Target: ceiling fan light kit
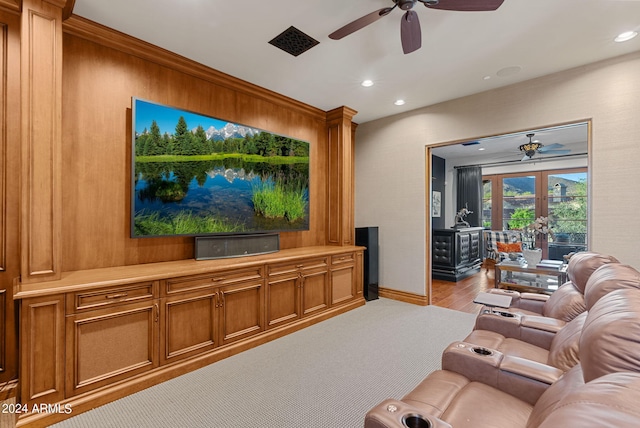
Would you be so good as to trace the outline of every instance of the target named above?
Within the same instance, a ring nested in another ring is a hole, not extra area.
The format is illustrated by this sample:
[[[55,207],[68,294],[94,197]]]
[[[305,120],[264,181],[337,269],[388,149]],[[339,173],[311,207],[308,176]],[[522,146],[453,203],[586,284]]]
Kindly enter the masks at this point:
[[[347,24],[329,35],[332,40],[338,40],[363,28],[371,24],[384,16],[388,15],[392,10],[398,7],[406,12],[401,19],[401,40],[403,51],[406,54],[416,51],[421,47],[421,32],[419,20],[417,13],[412,10],[416,3],[421,3],[428,8],[452,11],[494,11],[500,7],[504,0],[393,0],[394,6],[381,9],[370,13]]]
[[[570,152],[570,150],[557,150],[564,145],[557,143],[555,143],[548,146],[545,146],[537,141],[533,141],[534,133],[530,133],[525,136],[529,138],[529,142],[519,146],[519,150],[525,153],[524,157],[521,160],[523,161],[532,159],[537,153],[552,154],[561,155],[566,154]]]

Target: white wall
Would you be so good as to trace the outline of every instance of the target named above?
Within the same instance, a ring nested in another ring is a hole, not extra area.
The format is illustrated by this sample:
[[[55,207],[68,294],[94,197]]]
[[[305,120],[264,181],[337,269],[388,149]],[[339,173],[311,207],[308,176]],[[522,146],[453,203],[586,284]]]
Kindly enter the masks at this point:
[[[639,156],[636,152],[640,145],[640,52],[521,83],[358,125],[356,136],[356,226],[380,226],[380,286],[425,296],[426,271],[425,146],[444,142],[463,140],[552,126],[563,123],[592,120],[590,241],[592,250],[614,255],[623,262],[640,268],[640,253],[636,237],[640,234],[632,223],[640,209],[637,187],[640,180]]]

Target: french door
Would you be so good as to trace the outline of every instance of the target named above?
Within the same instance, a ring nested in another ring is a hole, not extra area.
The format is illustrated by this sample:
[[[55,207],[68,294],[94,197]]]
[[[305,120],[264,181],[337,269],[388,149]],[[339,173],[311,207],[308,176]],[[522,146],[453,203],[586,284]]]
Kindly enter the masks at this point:
[[[523,243],[530,248],[542,248],[544,258],[562,260],[563,256],[571,252],[587,250],[587,168],[572,169],[489,175],[483,176],[484,189],[483,200],[483,227],[495,230],[523,230]],[[552,232],[548,235],[528,233],[528,226],[541,216],[548,218],[548,224]]]

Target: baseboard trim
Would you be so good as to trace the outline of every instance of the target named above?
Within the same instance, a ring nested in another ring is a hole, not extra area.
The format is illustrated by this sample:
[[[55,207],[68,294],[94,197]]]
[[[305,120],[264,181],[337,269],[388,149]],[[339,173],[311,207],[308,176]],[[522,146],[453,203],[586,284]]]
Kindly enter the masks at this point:
[[[428,296],[424,296],[412,293],[380,287],[379,290],[379,296],[382,297],[400,301],[407,303],[414,304],[422,306],[426,306],[430,305]]]
[[[274,340],[364,305],[366,301],[361,296],[349,302],[342,303],[320,313],[307,317],[286,325],[267,330],[251,338],[217,348],[210,352],[187,359],[175,362],[159,368],[110,385],[75,396],[57,403],[62,409],[68,404],[72,409],[72,414],[56,413],[32,413],[20,415],[16,427],[45,428],[54,423],[70,418],[79,414],[163,382],[268,342]]]

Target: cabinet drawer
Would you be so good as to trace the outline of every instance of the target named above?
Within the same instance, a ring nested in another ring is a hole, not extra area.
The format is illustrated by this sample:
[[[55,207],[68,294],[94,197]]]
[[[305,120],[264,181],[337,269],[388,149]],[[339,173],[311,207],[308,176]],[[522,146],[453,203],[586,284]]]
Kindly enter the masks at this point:
[[[152,300],[156,293],[157,281],[146,282],[131,284],[100,289],[67,294],[67,313],[83,312],[84,311],[98,309],[125,303],[129,303],[148,300]]]
[[[301,260],[297,262],[293,262],[280,264],[268,265],[268,272],[270,276],[298,272],[302,270],[322,268],[327,268],[328,262],[326,257],[321,257],[323,258],[306,259]]]
[[[223,271],[210,274],[194,276],[190,276],[175,278],[164,280],[162,289],[165,296],[186,291],[196,290],[216,286],[231,285],[242,282],[254,280],[258,280],[263,278],[263,270],[261,266],[247,269],[228,271]]]
[[[347,253],[345,254],[341,254],[332,256],[332,261],[331,259],[332,266],[343,264],[353,264],[355,260],[355,256],[354,253]]]

